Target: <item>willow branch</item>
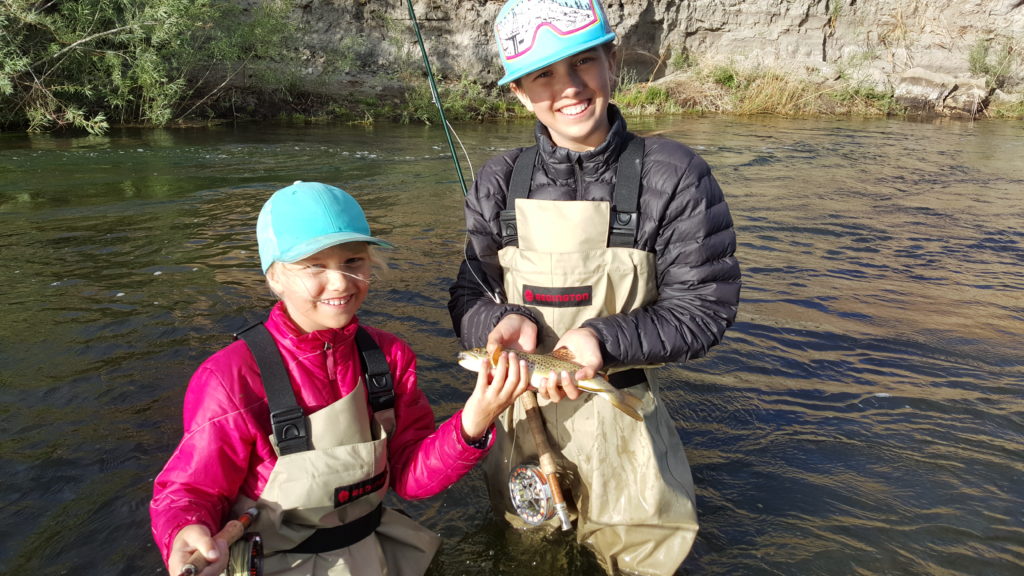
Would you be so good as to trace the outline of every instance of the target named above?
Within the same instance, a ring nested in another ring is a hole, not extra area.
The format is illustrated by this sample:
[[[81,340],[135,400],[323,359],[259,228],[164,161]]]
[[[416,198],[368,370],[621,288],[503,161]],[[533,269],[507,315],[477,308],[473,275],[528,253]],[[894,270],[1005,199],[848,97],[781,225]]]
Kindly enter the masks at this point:
[[[91,41],[97,38],[118,33],[122,31],[143,26],[157,24],[154,22],[146,22],[142,23],[127,25],[97,33],[81,39],[67,46],[50,56],[41,59],[33,63],[31,67],[39,65],[48,60],[57,58],[80,45]]]

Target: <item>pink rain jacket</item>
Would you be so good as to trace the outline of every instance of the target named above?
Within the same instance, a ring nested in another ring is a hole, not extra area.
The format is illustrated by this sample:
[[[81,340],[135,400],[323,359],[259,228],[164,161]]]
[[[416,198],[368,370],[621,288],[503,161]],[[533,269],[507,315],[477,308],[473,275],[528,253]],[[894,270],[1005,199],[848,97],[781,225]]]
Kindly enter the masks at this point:
[[[155,482],[150,509],[153,536],[166,563],[176,533],[187,524],[203,524],[215,534],[224,524],[239,493],[257,501],[278,459],[270,441],[271,431],[268,404],[256,363],[246,344],[240,339],[213,355],[196,370],[186,392],[183,411],[184,436]],[[396,430],[388,445],[391,486],[402,498],[415,499],[433,496],[450,486],[471,469],[488,452],[466,445],[461,433],[461,409],[435,431],[433,411],[417,385],[416,356],[406,343],[390,333],[366,327],[386,356],[394,382]],[[299,405],[310,415],[352,392],[362,372],[355,336],[358,320],[345,327],[302,334],[278,303],[271,311],[266,325],[277,343],[290,376]]]

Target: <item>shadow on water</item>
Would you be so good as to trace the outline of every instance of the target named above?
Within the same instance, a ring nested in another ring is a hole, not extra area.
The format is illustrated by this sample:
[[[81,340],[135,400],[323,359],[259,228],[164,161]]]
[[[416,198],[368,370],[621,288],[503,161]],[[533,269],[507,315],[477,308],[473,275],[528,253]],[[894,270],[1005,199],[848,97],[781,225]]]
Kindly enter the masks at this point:
[[[727,195],[737,228],[745,282],[739,321],[706,359],[662,368],[668,406],[686,446],[698,493],[701,533],[680,574],[1019,574],[1024,567],[1023,489],[1024,275],[1024,164],[1024,128],[1018,123],[934,123],[705,118],[633,120],[637,132],[659,130],[696,148],[710,162]],[[270,126],[170,131],[123,131],[104,138],[0,137],[0,279],[6,298],[0,326],[0,473],[3,477],[0,573],[160,574],[164,569],[149,535],[147,506],[153,478],[178,440],[183,389],[197,363],[229,341],[231,332],[261,317],[271,301],[259,274],[253,229],[258,208],[273,190],[296,179],[335,182],[361,199],[375,232],[399,246],[389,256],[390,273],[374,287],[361,317],[410,341],[419,355],[421,382],[441,420],[460,408],[473,379],[453,362],[457,347],[444,304],[463,246],[461,196],[442,133],[430,127]],[[512,532],[490,516],[481,473],[476,470],[438,498],[397,504],[446,539],[429,574],[590,575],[598,570],[594,559],[565,536]],[[497,151],[528,143],[528,124],[459,127],[475,170]]]

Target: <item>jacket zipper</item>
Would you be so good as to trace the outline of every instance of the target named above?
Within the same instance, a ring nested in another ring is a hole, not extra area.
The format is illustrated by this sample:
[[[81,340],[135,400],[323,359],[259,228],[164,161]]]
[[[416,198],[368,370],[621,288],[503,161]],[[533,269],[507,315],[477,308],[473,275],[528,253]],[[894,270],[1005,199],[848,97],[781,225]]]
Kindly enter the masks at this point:
[[[582,159],[580,158],[574,162],[574,167],[577,193],[576,200],[583,200],[584,189],[582,169],[581,165]]]
[[[332,351],[332,345],[328,342],[324,342],[324,351],[326,362],[327,377],[329,382],[332,386],[335,384],[335,380],[334,359]]]

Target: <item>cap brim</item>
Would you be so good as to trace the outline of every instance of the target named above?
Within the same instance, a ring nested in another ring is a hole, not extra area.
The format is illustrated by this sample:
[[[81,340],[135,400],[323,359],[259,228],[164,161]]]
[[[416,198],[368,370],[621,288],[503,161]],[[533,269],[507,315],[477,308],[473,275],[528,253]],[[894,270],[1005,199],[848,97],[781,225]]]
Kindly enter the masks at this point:
[[[289,263],[304,259],[332,246],[354,242],[364,242],[388,248],[395,247],[388,242],[371,236],[347,232],[340,232],[319,237],[300,244],[294,247],[286,253],[280,255],[276,261]]]

